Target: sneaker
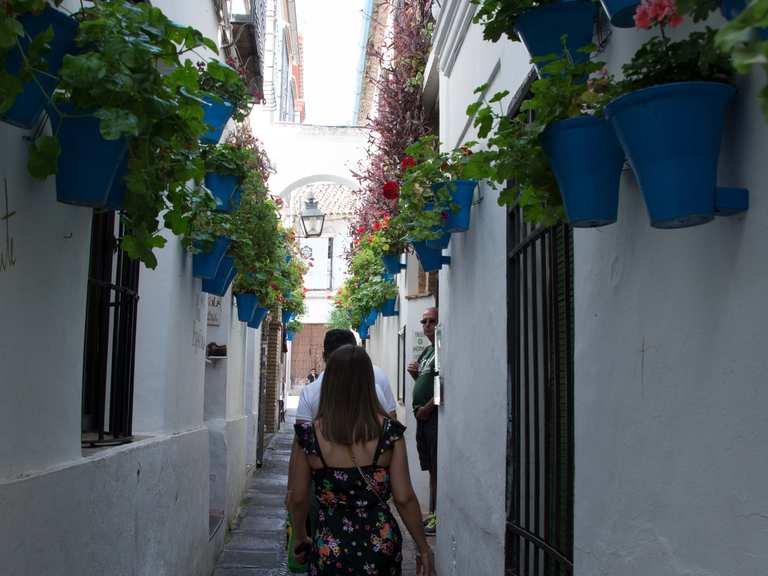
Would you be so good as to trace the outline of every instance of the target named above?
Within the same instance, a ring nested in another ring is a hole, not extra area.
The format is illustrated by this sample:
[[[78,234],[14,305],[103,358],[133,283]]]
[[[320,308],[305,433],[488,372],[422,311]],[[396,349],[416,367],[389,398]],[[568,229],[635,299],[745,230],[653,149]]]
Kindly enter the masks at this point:
[[[424,521],[424,525],[425,535],[432,536],[436,534],[436,527],[438,523],[438,520],[435,514],[430,514]]]

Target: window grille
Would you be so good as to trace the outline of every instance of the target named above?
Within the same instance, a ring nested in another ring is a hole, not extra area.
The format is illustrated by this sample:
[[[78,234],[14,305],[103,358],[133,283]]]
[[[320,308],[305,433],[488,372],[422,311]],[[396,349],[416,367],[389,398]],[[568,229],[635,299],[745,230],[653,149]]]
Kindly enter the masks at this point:
[[[573,572],[573,507],[574,459],[573,436],[573,247],[571,230],[567,225],[545,228],[523,223],[521,208],[509,210],[507,235],[508,255],[508,386],[506,572],[507,576],[570,576]]]
[[[93,447],[127,442],[131,440],[132,432],[134,369],[138,295],[139,263],[131,259],[120,249],[115,235],[116,227],[119,235],[124,231],[114,212],[94,213],[92,225],[85,333],[81,440],[84,447]]]

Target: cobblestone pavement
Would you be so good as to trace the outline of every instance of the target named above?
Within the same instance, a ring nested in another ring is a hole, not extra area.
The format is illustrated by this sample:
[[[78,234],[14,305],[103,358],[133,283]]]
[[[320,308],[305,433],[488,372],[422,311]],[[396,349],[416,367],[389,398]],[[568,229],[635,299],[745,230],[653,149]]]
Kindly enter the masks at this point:
[[[225,542],[224,549],[217,562],[213,576],[281,576],[290,574],[287,568],[287,556],[285,550],[285,528],[286,512],[283,504],[287,483],[288,465],[293,434],[290,418],[287,424],[282,424],[282,431],[274,436],[265,452],[263,466],[253,474],[245,493],[240,514]],[[402,522],[400,524],[405,537],[404,548],[403,576],[415,576],[415,547]]]

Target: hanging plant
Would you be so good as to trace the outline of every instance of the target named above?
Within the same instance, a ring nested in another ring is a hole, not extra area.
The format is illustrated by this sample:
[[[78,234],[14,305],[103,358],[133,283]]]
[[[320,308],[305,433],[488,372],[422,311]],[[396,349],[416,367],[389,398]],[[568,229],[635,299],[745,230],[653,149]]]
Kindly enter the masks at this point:
[[[181,61],[184,54],[202,47],[217,51],[217,45],[194,28],[176,25],[158,9],[145,3],[137,4],[123,0],[98,0],[75,14],[80,23],[76,40],[79,52],[65,57],[60,73],[60,83],[51,103],[54,135],[38,137],[31,145],[29,167],[31,175],[41,178],[57,173],[63,161],[68,165],[74,162],[87,166],[91,159],[86,155],[73,160],[64,154],[58,137],[69,123],[91,117],[97,119],[99,136],[105,143],[125,141],[127,156],[124,178],[119,175],[126,188],[123,210],[126,233],[120,242],[127,254],[153,269],[157,263],[153,250],[164,245],[165,240],[160,233],[161,223],[175,234],[185,234],[189,223],[185,215],[187,197],[191,192],[190,181],[200,182],[205,170],[199,152],[198,138],[208,129],[204,122],[198,69],[191,61]],[[93,145],[96,149],[101,145],[97,139]],[[164,75],[161,70],[172,70]]]
[[[433,20],[432,13],[432,0],[405,3],[388,0],[394,13],[393,32],[391,39],[385,45],[368,48],[368,56],[378,60],[380,73],[368,79],[377,89],[377,111],[369,118],[366,126],[371,134],[365,160],[353,174],[359,185],[355,215],[350,225],[350,235],[354,238],[359,236],[358,229],[371,230],[374,223],[396,212],[396,193],[382,193],[387,182],[395,182],[400,172],[400,163],[405,153],[405,148],[422,136],[431,132],[429,121],[422,104],[423,75],[432,45]]]
[[[768,28],[768,0],[754,0],[735,18],[718,31],[715,41],[718,48],[730,56],[733,65],[737,71],[743,74],[749,72],[755,65],[763,67],[764,72],[768,73]],[[758,96],[760,101],[764,117],[768,120],[768,85],[764,85]]]
[[[205,65],[200,65],[199,85],[201,90],[212,95],[219,100],[228,102],[233,108],[232,116],[237,123],[243,122],[249,114],[254,104],[254,98],[249,92],[243,79],[245,75],[244,71],[235,70],[236,62],[229,60],[227,65],[214,60]]]

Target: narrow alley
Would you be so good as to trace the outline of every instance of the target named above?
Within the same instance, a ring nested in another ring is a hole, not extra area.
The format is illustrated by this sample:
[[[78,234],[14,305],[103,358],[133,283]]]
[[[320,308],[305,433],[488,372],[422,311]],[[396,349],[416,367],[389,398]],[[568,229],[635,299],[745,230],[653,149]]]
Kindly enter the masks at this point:
[[[301,569],[328,576],[768,576],[768,0],[0,0],[0,576],[284,576]],[[287,563],[286,520],[299,518],[293,550],[306,564]]]

